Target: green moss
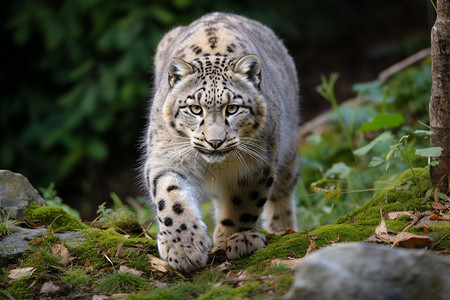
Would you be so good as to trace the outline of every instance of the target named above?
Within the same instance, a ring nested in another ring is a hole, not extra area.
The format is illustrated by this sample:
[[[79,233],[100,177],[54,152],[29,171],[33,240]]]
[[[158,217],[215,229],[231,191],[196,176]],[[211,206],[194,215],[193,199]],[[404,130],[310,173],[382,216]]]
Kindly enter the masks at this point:
[[[143,279],[139,277],[128,272],[122,273],[114,272],[114,273],[103,278],[97,286],[97,290],[103,293],[112,293],[110,294],[119,293],[128,293],[140,291],[144,290],[148,286],[147,282]]]
[[[198,300],[215,299],[245,299],[250,297],[254,292],[254,291],[259,289],[260,283],[257,281],[249,281],[243,285],[235,288],[231,285],[225,284],[220,286],[205,293],[205,294],[198,298]]]
[[[71,254],[75,259],[68,270],[58,264],[60,257],[51,254],[50,248],[52,244],[62,242],[51,233],[36,239],[20,260],[20,267],[34,266],[37,270],[33,277],[6,284],[7,268],[4,272],[2,281],[7,293],[18,298],[29,298],[40,289],[42,276],[49,266],[55,266],[55,274],[71,289],[86,292],[88,287],[94,285],[101,293],[121,293],[140,292],[140,295],[131,295],[128,299],[211,299],[263,299],[285,294],[292,282],[292,274],[286,271],[286,266],[281,265],[273,266],[270,262],[272,258],[304,257],[310,244],[305,232],[281,236],[268,235],[269,245],[257,251],[249,257],[234,261],[231,269],[246,269],[251,273],[255,273],[272,278],[247,281],[237,287],[230,282],[214,287],[215,283],[223,279],[224,274],[213,269],[206,269],[198,273],[188,281],[178,281],[169,275],[164,279],[172,283],[166,288],[150,288],[150,284],[142,278],[129,273],[121,274],[116,272],[119,265],[125,265],[131,268],[143,271],[146,278],[152,276],[150,262],[146,254],[151,253],[157,255],[156,241],[143,238],[127,238],[113,229],[103,230],[87,227],[77,219],[54,207],[31,207],[26,214],[27,218],[39,224],[52,225],[53,229],[64,230],[73,229],[80,230],[84,240],[79,246],[68,247]],[[410,210],[415,212],[431,210],[432,199],[427,203],[423,203],[424,194],[428,187],[428,171],[423,169],[414,169],[417,178],[413,178],[411,170],[404,172],[394,183],[375,193],[374,197],[363,206],[338,219],[333,223],[319,227],[309,232],[309,236],[316,237],[315,242],[318,248],[329,245],[339,237],[339,242],[362,241],[373,234],[380,221],[380,211],[387,212]],[[428,227],[435,243],[441,240],[433,249],[438,250],[450,248],[450,236],[445,236],[450,230],[450,225],[434,225]],[[407,215],[393,220],[385,220],[389,229],[401,231],[411,219]],[[113,262],[115,271],[107,276],[103,269],[112,267],[105,255]],[[93,269],[91,274],[87,274],[84,264],[88,258]],[[123,258],[114,257],[120,244],[123,244]],[[407,231],[418,234],[423,234],[423,228],[413,227]],[[27,288],[35,281],[38,282],[31,291]],[[418,182],[420,189],[415,186]]]
[[[208,285],[212,285],[214,284],[223,278],[225,275],[224,273],[217,271],[213,269],[208,269],[202,272],[201,272],[194,277],[194,281],[196,282],[207,283]]]
[[[73,267],[69,270],[65,271],[65,275],[61,276],[61,280],[65,283],[71,288],[76,288],[79,290],[83,290],[87,289],[90,285],[91,277],[87,275],[87,270],[83,267]]]
[[[289,266],[282,263],[276,263],[278,264],[268,266],[264,272],[263,271],[263,275],[273,275],[279,273],[290,271],[291,269]]]
[[[20,259],[20,268],[33,267],[39,272],[45,271],[49,266],[59,266],[58,262],[62,259],[58,256],[51,253],[51,245],[56,243],[60,243],[59,239],[51,234],[49,235],[35,240],[31,248],[27,251],[25,251],[23,255]]]
[[[430,203],[423,203],[424,194],[428,186],[428,170],[418,168],[414,169],[415,179],[410,169],[404,172],[391,184],[382,190],[375,193],[374,197],[364,205],[338,219],[332,224],[321,226],[309,232],[309,235],[317,237],[316,243],[318,247],[329,245],[331,240],[336,240],[339,235],[339,242],[345,242],[362,241],[374,233],[376,227],[380,221],[380,211],[386,212],[405,211],[423,211],[430,210]],[[306,237],[306,233],[297,233],[281,237],[272,237],[271,243],[266,247],[255,252],[252,256],[245,258],[236,261],[236,264],[253,272],[262,272],[266,267],[266,261],[275,258],[285,258],[289,256],[303,257],[305,255],[310,243]],[[400,231],[404,229],[406,225],[410,220],[408,216],[404,216],[394,220],[387,220],[387,227],[390,229]],[[439,231],[446,230],[446,228],[434,228],[433,230]],[[414,231],[417,230],[413,228],[408,231]],[[416,188],[418,183],[420,189]]]
[[[268,279],[268,278],[257,280],[257,279],[248,281],[237,287],[236,287],[231,284],[224,284],[210,290],[197,298],[198,300],[215,299],[273,299],[275,295],[282,295],[286,293],[290,286],[292,281],[292,277],[291,273],[286,275],[282,275]]]
[[[112,227],[121,228],[122,230],[133,229],[137,225],[136,223],[137,217],[136,212],[131,209],[127,206],[122,206],[114,209],[108,209],[104,211],[102,216],[97,222],[97,223],[107,227]]]
[[[154,288],[146,292],[139,295],[135,295],[125,298],[130,299],[138,300],[142,299],[163,300],[193,299],[195,299],[200,295],[206,290],[210,288],[210,285],[206,283],[196,282],[179,282],[167,288]]]
[[[4,217],[6,218],[0,219],[0,236],[7,236],[11,234],[10,228],[17,222],[8,218],[10,217],[8,216]]]
[[[21,299],[31,299],[33,294],[36,292],[36,287],[31,286],[34,280],[34,279],[29,276],[26,276],[18,280],[12,282],[11,285],[6,288],[5,292],[10,295],[16,298]]]
[[[258,250],[251,256],[246,258],[235,261],[235,263],[244,268],[248,268],[249,271],[259,273],[266,269],[266,261],[271,259],[278,258],[284,259],[289,256],[303,257],[305,255],[310,243],[305,233],[297,233],[284,236],[271,243],[266,247]],[[317,228],[309,233],[310,236],[317,236],[316,244],[320,247],[325,246],[330,244],[330,241],[335,240],[339,237],[340,242],[362,241],[373,233],[374,227],[360,224],[329,224]]]
[[[149,259],[147,255],[148,252],[142,249],[132,248],[130,249],[125,249],[124,254],[125,252],[125,256],[124,259],[128,261],[127,267],[142,270],[142,271],[149,270],[152,266]]]
[[[89,228],[84,224],[76,217],[68,213],[64,209],[57,207],[52,207],[48,206],[44,207],[35,205],[31,205],[25,212],[25,217],[34,223],[38,225],[45,225],[50,226],[51,224],[52,229],[57,230],[65,231],[70,230],[77,230]]]
[[[142,238],[126,238],[112,229],[102,230],[94,228],[90,228],[86,230],[83,230],[83,237],[85,240],[82,244],[72,249],[74,251],[74,255],[83,261],[89,258],[91,266],[95,268],[104,268],[110,266],[103,253],[111,253],[108,257],[114,262],[121,262],[124,260],[112,257],[120,244],[124,243],[124,250],[125,258],[130,261],[129,267],[137,268],[144,270],[150,266],[148,258],[146,256],[147,253],[156,253],[156,241]],[[138,248],[133,248],[137,244],[143,245],[144,249]]]
[[[350,224],[358,223],[362,220],[368,224],[378,224],[381,209],[385,212],[401,211],[405,210],[422,211],[430,209],[430,204],[422,204],[424,195],[428,187],[428,170],[421,168],[415,168],[414,172],[417,182],[420,187],[420,193],[418,189],[411,170],[409,169],[400,175],[394,182],[383,189],[376,192],[373,198],[361,207],[337,219],[334,223],[339,224],[345,223]]]

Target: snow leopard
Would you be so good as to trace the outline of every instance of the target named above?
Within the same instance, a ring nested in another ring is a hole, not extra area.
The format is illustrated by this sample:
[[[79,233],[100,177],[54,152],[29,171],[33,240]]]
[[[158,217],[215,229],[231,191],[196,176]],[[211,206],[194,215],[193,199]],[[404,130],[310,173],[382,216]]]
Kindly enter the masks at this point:
[[[157,48],[154,60],[154,90],[150,102],[149,119],[145,137],[142,169],[144,185],[149,199],[154,205],[159,228],[157,242],[159,254],[173,269],[184,272],[192,272],[206,265],[211,254],[222,255],[231,260],[247,256],[267,245],[266,235],[257,229],[260,224],[267,231],[277,233],[288,229],[297,230],[294,193],[299,175],[298,137],[300,118],[300,98],[296,67],[285,46],[272,30],[260,23],[242,16],[229,13],[209,13],[189,25],[174,28],[164,35]],[[213,235],[213,243],[208,235],[206,226],[201,217],[200,205],[204,201],[212,201],[216,224]]]

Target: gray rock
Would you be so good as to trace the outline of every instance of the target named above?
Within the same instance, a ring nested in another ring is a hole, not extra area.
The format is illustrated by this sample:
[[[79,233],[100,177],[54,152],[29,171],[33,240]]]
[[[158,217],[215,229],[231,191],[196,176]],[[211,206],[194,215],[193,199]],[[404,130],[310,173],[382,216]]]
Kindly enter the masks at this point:
[[[29,241],[42,235],[47,233],[47,229],[45,228],[34,229],[24,228],[16,226],[12,226],[10,230],[12,235],[4,236],[0,243],[0,267],[4,267],[11,263],[15,263],[20,256],[24,253],[27,248],[30,248]],[[62,240],[64,242],[70,247],[76,247],[84,242],[84,239],[81,232],[68,231],[70,232],[59,233],[55,233],[55,236]]]
[[[408,249],[362,243],[352,243],[327,247],[310,254],[297,265],[293,283],[289,291],[283,299],[333,300],[362,299],[390,299],[394,300],[411,299],[450,299],[450,259],[425,250]]]
[[[33,202],[44,204],[44,200],[37,191],[23,175],[6,170],[0,170],[0,217],[3,218],[7,216],[11,219],[21,219],[24,217],[24,213],[27,207]]]
[[[0,240],[0,267],[6,267],[9,263],[13,263],[24,253],[25,249],[30,247],[28,241],[39,235],[41,235],[43,231],[39,231],[38,229],[29,229],[23,228],[16,226],[12,226],[10,229],[11,234],[7,236],[3,236],[2,240]]]

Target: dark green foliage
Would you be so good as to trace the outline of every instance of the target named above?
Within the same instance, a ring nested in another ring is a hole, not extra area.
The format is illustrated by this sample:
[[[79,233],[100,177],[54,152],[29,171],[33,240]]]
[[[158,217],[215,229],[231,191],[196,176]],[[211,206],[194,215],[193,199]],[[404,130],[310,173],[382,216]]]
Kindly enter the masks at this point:
[[[137,156],[137,142],[144,127],[151,80],[152,56],[160,39],[167,30],[174,26],[188,23],[209,11],[219,10],[228,11],[242,3],[242,10],[237,13],[246,13],[255,1],[231,1],[227,3],[218,3],[206,0],[138,1],[80,1],[68,0],[52,2],[34,0],[26,1],[19,0],[6,5],[3,9],[2,28],[6,55],[0,76],[3,86],[0,123],[2,130],[0,157],[1,167],[16,170],[27,175],[35,184],[45,186],[54,181],[58,185],[76,172],[84,177],[83,184],[76,182],[75,187],[89,190],[92,183],[101,173],[98,168],[103,163],[119,158],[127,158],[131,169]],[[295,27],[280,16],[284,14],[274,15],[267,10],[256,10],[249,15],[282,29],[288,35],[297,34]],[[287,3],[278,5],[279,11],[289,12]]]
[[[145,125],[146,109],[151,88],[152,57],[158,42],[165,32],[176,25],[186,24],[210,11],[227,11],[246,15],[266,24],[287,41],[294,56],[307,44],[328,45],[341,43],[348,36],[354,37],[359,28],[348,23],[342,27],[336,26],[347,13],[354,14],[359,10],[366,11],[393,5],[391,1],[378,1],[382,4],[354,4],[346,7],[335,1],[278,1],[235,0],[225,1],[190,0],[150,1],[64,0],[60,1],[19,0],[6,2],[0,13],[3,58],[0,79],[2,90],[0,105],[0,167],[23,173],[37,186],[46,186],[53,181],[66,194],[68,188],[77,193],[71,197],[89,193],[112,172],[135,167],[138,140]],[[411,0],[398,1],[410,5]],[[411,47],[410,54],[418,48]]]
[[[338,217],[359,207],[371,198],[374,192],[388,184],[407,168],[427,166],[427,156],[436,156],[439,149],[430,149],[426,128],[419,121],[427,124],[428,120],[427,105],[431,87],[430,60],[426,60],[401,72],[385,83],[378,81],[353,85],[360,98],[355,102],[338,105],[334,103],[328,128],[320,134],[314,134],[307,136],[300,149],[302,164],[302,180],[297,193],[299,200],[299,224],[301,228],[311,228],[334,221]],[[325,98],[334,100],[333,88],[336,75],[331,74],[329,82],[323,77],[324,84],[317,89]]]

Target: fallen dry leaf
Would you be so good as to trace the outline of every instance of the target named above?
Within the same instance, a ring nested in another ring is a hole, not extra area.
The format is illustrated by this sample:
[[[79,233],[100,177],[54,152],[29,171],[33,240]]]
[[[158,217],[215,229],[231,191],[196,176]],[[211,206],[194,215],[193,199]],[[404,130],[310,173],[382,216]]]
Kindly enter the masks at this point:
[[[390,220],[394,220],[402,216],[406,215],[410,217],[411,219],[414,215],[415,214],[411,211],[399,211],[397,212],[391,212],[387,213],[387,219]]]
[[[63,244],[55,243],[56,244],[52,244],[51,249],[52,254],[56,255],[61,257],[61,259],[58,263],[64,266],[66,266],[76,258],[72,257],[71,256],[68,250]]]
[[[429,215],[429,220],[436,221],[443,221],[446,219],[441,215],[439,215],[435,213],[436,214],[434,214],[430,216]]]
[[[375,243],[389,244],[393,242],[395,238],[395,236],[391,236],[387,234],[377,235],[378,234],[374,234],[372,235],[364,240],[364,241],[368,242]]]
[[[443,210],[447,209],[447,207],[441,203],[439,202],[441,201],[435,201],[434,203],[433,201],[432,208],[435,210]]]
[[[166,288],[170,287],[170,284],[169,283],[156,281],[155,286],[155,288]]]
[[[291,229],[286,229],[283,235],[287,235],[296,233],[297,232]]]
[[[122,274],[126,273],[130,273],[139,277],[143,274],[143,272],[135,269],[130,268],[126,266],[122,265],[120,267],[118,272]]]
[[[234,272],[232,271],[226,274],[225,279],[222,280],[214,285],[214,287],[217,287],[222,285],[225,283],[232,283],[236,285],[236,286],[240,286],[244,284],[246,282],[256,277],[250,274],[245,270],[243,270],[238,272]]]
[[[8,276],[8,278],[9,278],[13,280],[17,280],[22,278],[26,276],[31,276],[36,269],[32,267],[28,267],[26,268],[19,268],[11,270]]]
[[[147,254],[150,260],[150,262],[152,265],[152,267],[151,268],[156,271],[164,273],[167,273],[169,269],[168,263],[165,261],[150,254]]]
[[[219,265],[215,268],[216,270],[216,271],[220,272],[224,272],[229,270],[229,268],[232,264],[230,262],[226,261],[225,262]]]
[[[383,217],[382,211],[380,209],[381,219],[379,223],[375,229],[375,233],[377,236],[386,235],[388,231],[387,228],[385,221]]]
[[[114,256],[114,257],[123,258],[125,256],[124,249],[124,244],[122,243],[120,243],[117,249],[117,251]]]
[[[129,293],[116,293],[118,294],[114,294],[108,295],[108,298],[106,299],[120,299],[131,296],[133,295]]]
[[[51,282],[48,281],[43,284],[40,291],[41,294],[52,294],[57,292],[60,288],[60,287]]]
[[[271,265],[275,266],[278,265],[285,265],[290,268],[293,269],[294,269],[301,260],[303,260],[303,258],[299,258],[295,259],[284,259],[286,260],[278,259],[274,259],[270,260]]]
[[[318,238],[314,236],[311,237],[306,230],[306,236],[310,243],[305,255],[305,256],[309,254],[310,252],[314,251],[317,247],[316,242],[315,244],[315,240]]]
[[[340,236],[340,235],[338,232],[337,238],[335,240],[331,240],[330,242],[331,244],[335,244],[339,242]]]
[[[432,241],[431,240],[428,236],[412,234],[407,232],[400,232],[395,238],[395,239],[392,246],[398,246],[410,248],[422,248],[426,247],[430,245]]]

